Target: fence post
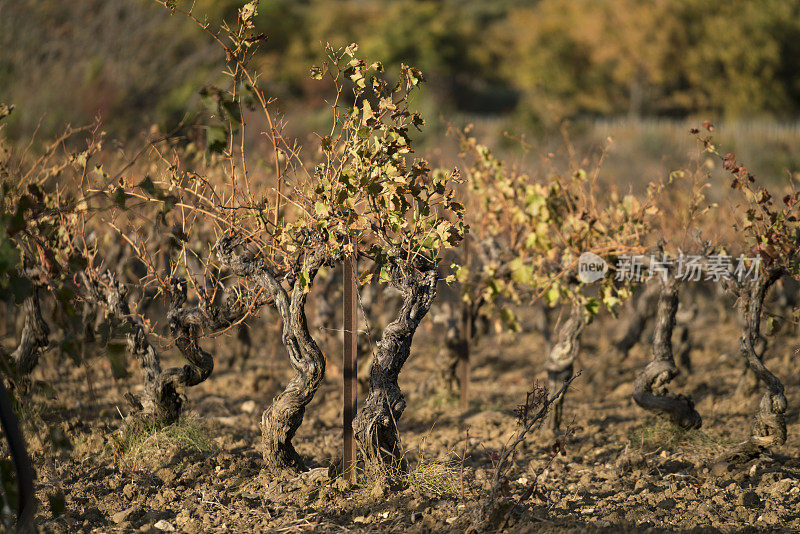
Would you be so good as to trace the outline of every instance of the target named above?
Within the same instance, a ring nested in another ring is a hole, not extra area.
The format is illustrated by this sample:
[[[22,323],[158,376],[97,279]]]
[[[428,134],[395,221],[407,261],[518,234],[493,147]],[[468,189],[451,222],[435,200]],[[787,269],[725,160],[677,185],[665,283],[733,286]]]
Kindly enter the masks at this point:
[[[356,471],[355,467],[356,455],[355,444],[353,432],[353,421],[357,408],[357,336],[358,326],[356,288],[356,269],[357,263],[352,254],[346,254],[343,263],[343,327],[344,333],[343,360],[343,469],[344,477],[354,483],[356,482]]]

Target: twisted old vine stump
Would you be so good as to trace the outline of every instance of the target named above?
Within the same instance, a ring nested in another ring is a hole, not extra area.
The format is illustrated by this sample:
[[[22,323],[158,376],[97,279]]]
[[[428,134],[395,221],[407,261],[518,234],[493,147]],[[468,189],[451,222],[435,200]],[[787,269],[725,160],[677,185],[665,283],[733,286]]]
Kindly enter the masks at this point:
[[[308,468],[293,446],[292,439],[302,423],[306,406],[310,403],[324,378],[326,361],[324,355],[310,333],[305,310],[307,295],[306,287],[297,280],[291,280],[287,291],[263,259],[237,254],[233,250],[238,243],[234,237],[224,237],[218,243],[217,249],[219,260],[238,276],[250,278],[268,293],[270,301],[282,319],[282,343],[286,348],[295,374],[280,394],[273,399],[272,403],[262,414],[261,422],[264,463],[267,469],[274,472],[285,470],[304,471]],[[301,270],[307,274],[306,284],[310,286],[327,257],[323,243],[304,257]]]
[[[355,433],[358,445],[368,469],[392,466],[404,467],[397,424],[406,406],[405,398],[398,384],[398,376],[409,356],[413,337],[421,321],[428,312],[436,296],[436,270],[431,266],[423,270],[412,270],[391,266],[392,284],[402,292],[403,301],[397,316],[383,331],[370,373],[370,392],[354,422]]]
[[[555,396],[561,389],[563,384],[573,377],[574,367],[574,362],[580,350],[580,337],[585,327],[591,319],[586,317],[584,306],[576,303],[571,306],[568,317],[559,326],[556,338],[556,342],[551,349],[545,366],[547,371],[549,391],[550,396]],[[563,409],[564,395],[562,394],[554,400],[550,412],[548,424],[553,432],[560,430]]]
[[[751,429],[751,435],[747,440],[722,456],[721,461],[737,464],[745,463],[771,448],[785,444],[787,437],[785,415],[787,404],[783,386],[779,379],[765,367],[762,356],[757,352],[757,345],[761,337],[760,328],[764,301],[769,288],[785,273],[781,267],[767,267],[760,276],[749,281],[743,285],[742,297],[746,311],[744,332],[740,340],[740,353],[748,368],[753,372],[765,389],[755,414]]]
[[[669,384],[679,372],[674,361],[672,339],[678,305],[679,283],[674,277],[670,276],[661,282],[656,313],[654,335],[652,351],[653,359],[638,376],[634,385],[633,398],[640,407],[664,416],[683,428],[700,428],[703,419],[694,408],[694,403],[690,397],[682,395],[671,395],[668,390]]]
[[[24,324],[18,345],[11,357],[14,363],[16,374],[20,377],[27,377],[37,365],[40,355],[49,343],[50,330],[41,313],[40,288],[34,283],[31,294],[27,296],[21,309],[24,315]]]

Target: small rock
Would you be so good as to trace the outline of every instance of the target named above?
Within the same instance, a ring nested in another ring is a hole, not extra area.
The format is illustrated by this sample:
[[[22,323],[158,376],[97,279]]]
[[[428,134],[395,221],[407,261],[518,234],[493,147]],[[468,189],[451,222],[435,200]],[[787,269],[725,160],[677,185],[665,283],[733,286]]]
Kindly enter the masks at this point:
[[[761,501],[757,494],[753,490],[748,490],[739,495],[736,503],[747,508],[757,508],[761,506]]]
[[[781,517],[773,510],[771,510],[766,512],[757,519],[760,521],[764,521],[765,523],[773,525],[778,523],[781,521]]]
[[[111,519],[115,524],[119,524],[127,521],[136,509],[136,507],[132,507],[125,510],[117,512],[111,515]]]
[[[727,475],[733,468],[733,466],[727,462],[717,462],[711,466],[710,472],[712,476],[717,476],[715,477],[723,476]]]
[[[176,530],[174,526],[170,523],[165,520],[162,519],[155,523],[154,526],[157,529],[162,531],[173,532]]]
[[[784,478],[770,486],[767,491],[776,496],[781,496],[791,492],[794,483],[792,479]]]
[[[670,498],[666,498],[662,500],[656,505],[660,508],[669,509],[674,509],[676,505],[676,503],[675,499]]]
[[[250,400],[243,402],[240,407],[241,411],[249,414],[254,412],[256,409],[256,405],[255,401],[251,400]]]
[[[354,524],[355,523],[359,523],[363,524],[368,522],[367,521],[366,517],[362,516],[358,516],[353,519]]]

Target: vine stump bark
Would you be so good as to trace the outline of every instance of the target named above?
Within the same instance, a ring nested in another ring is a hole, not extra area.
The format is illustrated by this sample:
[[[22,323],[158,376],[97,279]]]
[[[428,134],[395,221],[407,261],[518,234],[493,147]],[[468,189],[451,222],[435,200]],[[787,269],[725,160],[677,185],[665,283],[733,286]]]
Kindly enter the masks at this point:
[[[678,298],[679,288],[677,280],[670,276],[661,282],[656,314],[652,352],[653,359],[638,376],[635,382],[633,397],[636,403],[642,408],[665,416],[683,428],[700,428],[702,419],[695,409],[692,399],[686,396],[669,394],[668,385],[679,372],[675,364],[673,356],[672,338],[678,306]]]

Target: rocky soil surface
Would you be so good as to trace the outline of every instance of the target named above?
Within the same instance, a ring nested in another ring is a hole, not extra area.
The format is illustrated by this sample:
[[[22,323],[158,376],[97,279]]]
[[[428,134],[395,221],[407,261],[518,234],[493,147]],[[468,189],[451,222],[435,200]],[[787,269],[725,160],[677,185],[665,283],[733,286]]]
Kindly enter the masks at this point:
[[[268,476],[261,472],[259,415],[290,374],[284,353],[271,329],[259,337],[249,360],[229,362],[238,342],[230,337],[214,341],[217,364],[212,378],[188,392],[188,435],[155,435],[133,452],[124,452],[115,433],[126,409],[123,393],[138,390],[140,381],[135,362],[129,362],[131,377],[115,381],[105,357],[90,358],[86,366],[56,365],[53,354],[44,358],[36,377],[54,386],[55,399],[39,399],[25,426],[38,476],[37,524],[43,532],[464,532],[470,528],[491,483],[493,461],[516,428],[515,410],[534,380],[544,381],[545,342],[537,332],[486,336],[473,351],[472,396],[469,411],[461,413],[457,401],[436,391],[436,333],[427,321],[400,381],[409,403],[400,425],[411,473],[402,486],[362,478],[355,487],[331,475],[341,448],[339,351],[330,339],[328,375],[295,439],[296,447],[314,469],[302,475]],[[649,358],[647,346],[637,346],[624,363],[609,367],[609,321],[588,327],[578,367],[584,371],[568,394],[564,415],[575,430],[565,443],[565,454],[553,454],[553,437],[542,430],[531,436],[519,453],[507,486],[509,503],[515,503],[535,479],[538,490],[510,510],[506,532],[729,532],[800,531],[800,470],[798,410],[800,395],[796,336],[780,335],[770,339],[768,366],[784,381],[790,406],[787,416],[789,442],[774,453],[738,468],[715,460],[725,449],[745,439],[758,397],[737,391],[742,374],[735,327],[710,312],[694,325],[693,372],[675,379],[671,390],[692,395],[704,420],[702,430],[683,432],[643,412],[631,400],[633,379]],[[58,515],[61,494],[65,510]]]

